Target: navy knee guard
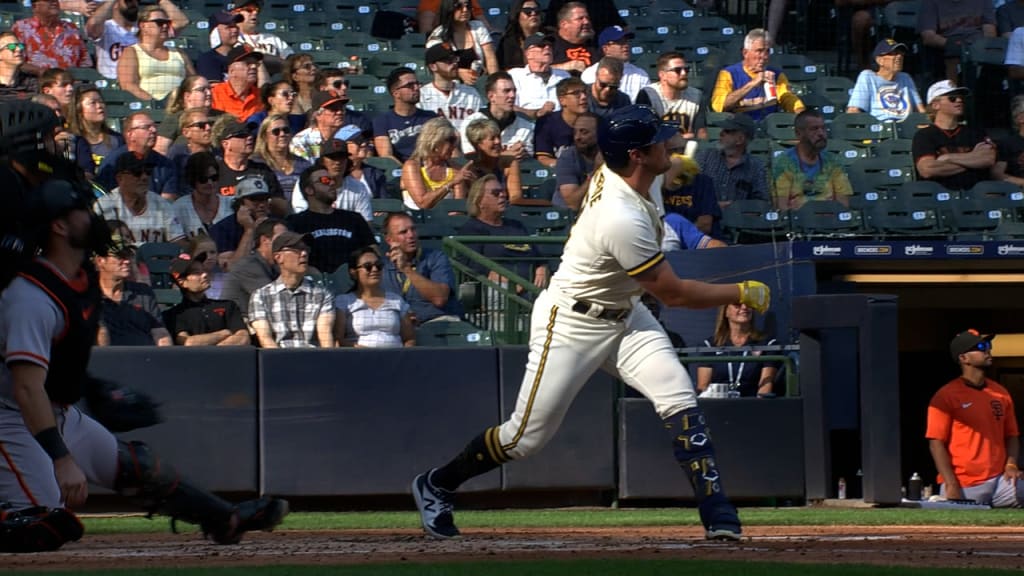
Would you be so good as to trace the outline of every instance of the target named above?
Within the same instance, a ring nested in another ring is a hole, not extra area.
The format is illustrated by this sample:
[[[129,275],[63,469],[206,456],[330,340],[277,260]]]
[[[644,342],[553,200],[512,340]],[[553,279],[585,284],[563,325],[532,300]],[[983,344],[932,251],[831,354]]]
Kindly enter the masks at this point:
[[[145,443],[136,441],[128,442],[118,441],[118,472],[114,488],[119,494],[136,498],[149,514],[161,513],[171,517],[173,521],[177,519],[200,525],[204,533],[218,541],[232,536],[237,531],[238,520],[233,505],[222,499],[181,479],[173,465],[162,461]]]
[[[740,523],[736,511],[725,495],[716,462],[713,444],[703,411],[697,406],[682,411],[664,420],[664,425],[672,437],[675,458],[686,472],[696,497],[702,522],[708,530],[723,528],[739,530]]]
[[[52,551],[60,548],[64,543],[79,540],[84,532],[82,524],[71,511],[61,508],[34,507],[16,511],[0,510],[0,552],[11,553],[26,553]]]

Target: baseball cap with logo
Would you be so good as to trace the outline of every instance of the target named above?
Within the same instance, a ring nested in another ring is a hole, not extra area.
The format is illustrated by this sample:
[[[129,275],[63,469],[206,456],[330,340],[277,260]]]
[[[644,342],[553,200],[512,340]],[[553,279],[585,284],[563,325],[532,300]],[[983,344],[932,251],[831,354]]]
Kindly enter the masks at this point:
[[[320,154],[321,157],[330,156],[330,157],[341,156],[348,157],[348,149],[345,141],[336,138],[332,138],[322,143]]]
[[[973,329],[969,329],[961,332],[954,337],[950,344],[950,352],[954,361],[958,359],[959,355],[975,350],[982,350],[978,347],[983,343],[989,343],[995,338],[995,334],[984,335]]]
[[[173,280],[180,285],[181,280],[191,274],[200,273],[203,271],[203,263],[207,260],[207,255],[204,251],[193,257],[186,253],[180,254],[170,262],[170,274]]]
[[[237,14],[233,14],[226,11],[218,11],[209,17],[209,24],[211,27],[219,25],[227,25],[236,24],[244,20],[244,16]]]
[[[884,38],[876,46],[873,52],[873,57],[876,58],[900,50],[907,52],[908,49],[906,45],[898,42],[891,38]]]
[[[931,85],[927,92],[927,101],[930,105],[936,98],[953,94],[970,95],[970,90],[962,87],[958,87],[952,82],[948,80],[942,80]]]
[[[263,61],[263,54],[246,45],[238,45],[231,49],[226,56],[228,64],[242,60],[248,57],[252,57],[259,61]]]
[[[636,38],[634,34],[625,30],[620,26],[615,25],[608,27],[601,31],[598,40],[598,45],[601,46],[611,42],[615,42],[624,39],[631,39]]]
[[[307,236],[302,235],[291,231],[284,231],[276,236],[272,242],[272,252],[278,252],[287,249],[308,250],[308,246],[306,242]]]
[[[441,61],[453,60],[453,59],[457,58],[457,54],[448,43],[444,42],[428,47],[425,54],[425,62],[427,65]]]
[[[266,182],[262,177],[254,175],[246,175],[235,185],[235,192],[236,198],[242,198],[254,196],[270,196],[271,192]]]
[[[317,110],[322,108],[331,109],[343,109],[350,100],[347,98],[343,98],[336,96],[333,92],[327,91],[318,91],[313,94],[311,101],[312,101],[312,109]]]

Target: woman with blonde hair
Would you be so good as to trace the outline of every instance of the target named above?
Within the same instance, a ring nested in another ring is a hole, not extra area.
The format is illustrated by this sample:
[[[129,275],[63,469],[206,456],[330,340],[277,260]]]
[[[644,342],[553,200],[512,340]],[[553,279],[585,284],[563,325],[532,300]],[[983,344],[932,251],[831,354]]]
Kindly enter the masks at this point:
[[[100,89],[90,84],[78,89],[73,93],[70,114],[68,118],[70,131],[78,136],[76,143],[76,160],[87,176],[93,176],[97,168],[105,157],[113,151],[124,144],[124,137],[107,125],[106,107]]]
[[[489,118],[479,118],[468,123],[465,131],[467,139],[473,149],[472,153],[474,177],[478,179],[486,174],[492,174],[502,182],[507,192],[509,203],[513,205],[541,205],[548,206],[552,203],[545,200],[524,198],[521,183],[520,164],[515,156],[502,155],[501,129],[495,121]]]
[[[291,204],[293,192],[300,176],[305,169],[311,166],[311,163],[294,155],[288,150],[293,135],[289,123],[288,116],[283,114],[272,114],[261,123],[258,131],[252,160],[266,164],[275,174],[284,192],[287,202]]]
[[[211,85],[207,79],[200,75],[190,75],[185,77],[169,96],[164,118],[161,122],[158,131],[157,142],[154,149],[165,155],[170,148],[181,135],[179,127],[180,116],[186,109],[205,109],[210,117],[218,116],[220,112],[211,109],[212,101]]]
[[[741,397],[753,397],[772,393],[774,381],[779,368],[779,363],[753,360],[741,362],[718,362],[699,365],[697,375],[697,389],[702,392],[712,383],[725,383],[731,393],[738,392]],[[735,303],[720,307],[714,335],[703,342],[706,347],[747,347],[776,345],[776,340],[767,337],[754,327],[754,310],[744,304]],[[746,349],[738,351],[719,351],[715,355],[759,356],[762,352]]]
[[[180,49],[168,48],[165,44],[169,37],[171,22],[163,8],[154,5],[140,9],[138,23],[138,44],[124,48],[118,61],[118,82],[120,87],[142,100],[164,101],[170,94],[188,75],[196,73],[188,56]]]
[[[413,154],[403,165],[400,183],[405,205],[414,210],[424,210],[432,208],[445,198],[465,198],[467,182],[473,181],[472,161],[467,162],[461,169],[456,169],[450,160],[459,148],[459,134],[447,119],[439,117],[425,123],[417,139]]]

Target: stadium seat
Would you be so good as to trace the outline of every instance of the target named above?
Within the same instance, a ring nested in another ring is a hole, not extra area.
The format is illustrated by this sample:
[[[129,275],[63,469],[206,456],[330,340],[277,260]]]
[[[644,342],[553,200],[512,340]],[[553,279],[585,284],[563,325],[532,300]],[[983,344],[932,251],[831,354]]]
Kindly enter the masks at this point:
[[[440,346],[444,347],[465,346],[493,346],[493,338],[490,331],[480,329],[467,322],[453,322],[438,321],[421,324],[416,329],[416,346]]]
[[[875,157],[897,159],[913,165],[912,152],[912,140],[908,139],[901,139],[897,138],[883,141],[874,146],[874,153]]]
[[[384,220],[390,213],[407,212],[407,209],[401,199],[395,198],[374,198],[370,201],[373,214],[373,226],[375,230],[382,230]]]
[[[888,191],[899,187],[905,182],[912,180],[913,176],[913,167],[904,161],[887,158],[864,158],[855,162],[848,167],[847,171],[852,187],[859,193],[864,193],[870,191]]]
[[[732,243],[762,242],[768,239],[784,239],[790,231],[789,214],[774,209],[769,202],[761,200],[738,200],[731,203],[724,208],[722,222],[723,232],[729,237]]]
[[[822,95],[828,98],[838,108],[840,113],[845,112],[850,96],[850,91],[854,88],[854,83],[849,78],[832,76],[819,76],[815,82],[814,89],[814,93]]]
[[[864,213],[867,228],[880,237],[916,237],[923,238],[944,236],[946,228],[938,211],[932,206],[924,206],[919,203],[896,200],[884,200],[876,203]]]
[[[772,141],[767,138],[755,138],[748,143],[748,153],[755,157],[759,158],[770,168],[773,158]]]
[[[921,128],[930,125],[931,121],[927,115],[928,114],[913,112],[904,121],[895,123],[894,127],[897,138],[902,139],[912,140],[915,133]]]
[[[797,140],[794,129],[795,114],[786,112],[776,112],[765,117],[762,122],[762,126],[765,134],[773,141],[787,145],[791,145],[795,144]]]
[[[140,245],[137,250],[136,260],[145,265],[150,275],[150,284],[155,289],[176,289],[170,274],[170,265],[172,260],[182,253],[181,247],[175,243],[155,242],[149,242]]]
[[[861,213],[838,202],[827,200],[809,201],[798,209],[790,211],[792,227],[795,233],[810,237],[850,237],[862,235],[864,228]]]
[[[1000,36],[991,38],[985,37],[979,37],[973,40],[964,50],[965,61],[975,64],[983,64],[999,66],[1004,66],[1007,53],[1009,38]]]
[[[886,199],[884,194],[874,191],[869,191],[862,194],[856,193],[849,197],[848,201],[850,208],[861,211],[863,214],[873,209],[878,202]]]
[[[893,128],[890,123],[881,122],[868,113],[844,113],[836,116],[830,125],[830,138],[843,140],[864,145],[872,145],[884,140],[893,138],[894,134]]]
[[[829,140],[825,150],[835,155],[843,166],[849,166],[861,159],[868,157],[870,149],[856,146],[844,140]]]
[[[826,124],[830,123],[838,114],[845,112],[845,105],[841,107],[837,105],[827,97],[817,93],[805,93],[800,96],[801,100],[804,104],[806,108],[810,108],[817,109],[824,117]]]
[[[992,207],[982,200],[961,200],[951,202],[947,213],[949,220],[950,232],[958,234],[966,234],[988,232],[993,232],[1006,220],[1012,220],[1011,216],[1002,209]]]
[[[980,181],[972,188],[963,192],[963,198],[983,202],[989,207],[1008,210],[1015,221],[1024,222],[1024,191],[1018,186],[1009,182],[989,180],[991,181]]]
[[[505,214],[507,218],[518,220],[530,231],[535,235],[550,236],[557,236],[564,235],[571,223],[571,213],[569,209],[555,206],[546,207],[542,206],[509,206]]]
[[[780,68],[791,84],[808,85],[815,83],[818,77],[819,71],[819,66],[802,54],[788,53],[790,54],[774,54],[771,58],[771,65]]]
[[[957,191],[952,191],[934,181],[922,180],[916,181],[908,181],[889,191],[889,198],[906,202],[918,202],[916,201],[943,203],[959,199],[961,194]]]

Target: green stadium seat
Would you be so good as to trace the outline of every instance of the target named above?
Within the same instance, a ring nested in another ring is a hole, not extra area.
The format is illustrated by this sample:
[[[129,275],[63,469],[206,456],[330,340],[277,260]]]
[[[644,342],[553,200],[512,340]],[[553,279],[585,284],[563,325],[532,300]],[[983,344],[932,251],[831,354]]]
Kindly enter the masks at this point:
[[[435,321],[419,325],[416,330],[416,340],[417,346],[435,346],[446,347],[469,346],[493,346],[493,336],[489,330],[482,330],[467,322],[455,322]]]
[[[922,180],[914,181],[905,182],[889,192],[889,198],[906,202],[915,202],[922,201],[926,202],[933,201],[936,203],[944,203],[956,200],[960,198],[960,193],[957,191],[952,191],[934,181]]]
[[[908,139],[892,139],[883,141],[874,146],[874,154],[876,157],[896,159],[913,165],[912,146],[912,140]]]
[[[952,233],[960,234],[965,233],[973,233],[994,232],[1004,221],[1012,221],[1012,216],[1005,210],[991,206],[983,200],[961,200],[951,202],[947,214]]]
[[[914,172],[913,167],[909,162],[898,159],[884,158],[863,158],[850,165],[847,171],[851,184],[856,192],[863,193],[870,191],[886,191],[894,189],[913,179]]]
[[[853,237],[863,235],[864,227],[862,215],[858,210],[852,209],[838,202],[827,200],[807,201],[800,209],[790,211],[791,222],[794,232],[809,237]]]
[[[540,206],[509,206],[504,217],[520,221],[531,232],[536,235],[549,236],[557,236],[564,235],[570,226],[572,221],[571,211],[567,208],[552,206],[548,207]]]
[[[841,140],[829,140],[827,145],[826,150],[836,156],[841,164],[845,166],[849,166],[861,159],[868,157],[870,149],[856,146],[848,142]]]
[[[170,276],[170,262],[182,252],[181,247],[174,243],[154,242],[149,242],[138,246],[136,257],[138,262],[144,264],[150,273],[150,283],[153,288],[176,288]]]
[[[723,209],[722,227],[724,232],[733,243],[762,242],[768,239],[784,239],[790,231],[789,214],[774,209],[769,202],[761,200],[739,200],[731,203]]]
[[[823,76],[819,76],[814,83],[814,93],[827,97],[833,103],[839,108],[839,112],[845,112],[850,96],[850,92],[854,86],[853,81],[845,77]]]
[[[930,125],[931,121],[927,114],[914,112],[908,115],[905,120],[894,124],[895,133],[898,139],[903,139],[912,140],[915,133],[921,128]]]
[[[770,64],[781,69],[786,76],[789,82],[793,84],[812,84],[817,80],[820,67],[804,55],[800,54],[788,53],[790,54],[776,54],[772,55]]]
[[[871,145],[894,137],[894,131],[891,123],[881,122],[873,116],[867,113],[845,113],[835,116],[830,125],[830,138],[843,140],[864,145]]]
[[[797,141],[794,129],[795,114],[786,112],[776,112],[765,117],[762,122],[762,126],[765,134],[773,141],[787,145],[794,145]]]
[[[915,237],[920,238],[943,237],[947,229],[939,212],[934,205],[915,202],[907,202],[899,200],[885,200],[877,202],[871,209],[865,211],[865,219],[867,227],[875,234],[880,237]]]

